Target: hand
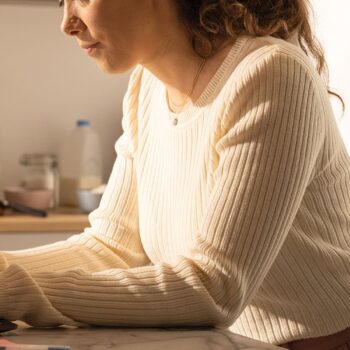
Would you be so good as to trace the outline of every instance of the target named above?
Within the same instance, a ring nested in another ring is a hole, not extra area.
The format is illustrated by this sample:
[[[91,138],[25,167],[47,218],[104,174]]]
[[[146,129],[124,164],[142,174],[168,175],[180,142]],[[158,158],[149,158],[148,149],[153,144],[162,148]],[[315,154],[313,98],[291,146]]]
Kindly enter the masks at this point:
[[[17,325],[11,322],[4,319],[0,319],[0,333],[3,332],[5,332],[13,330],[17,328]]]

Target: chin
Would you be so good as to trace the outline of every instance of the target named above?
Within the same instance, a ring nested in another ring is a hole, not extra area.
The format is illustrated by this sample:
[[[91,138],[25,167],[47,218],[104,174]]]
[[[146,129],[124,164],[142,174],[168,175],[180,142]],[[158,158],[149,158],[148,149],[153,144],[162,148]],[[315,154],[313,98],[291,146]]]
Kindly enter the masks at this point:
[[[127,72],[133,65],[127,64],[120,64],[103,61],[104,62],[98,61],[97,60],[97,64],[99,68],[103,73],[110,74],[119,74]]]

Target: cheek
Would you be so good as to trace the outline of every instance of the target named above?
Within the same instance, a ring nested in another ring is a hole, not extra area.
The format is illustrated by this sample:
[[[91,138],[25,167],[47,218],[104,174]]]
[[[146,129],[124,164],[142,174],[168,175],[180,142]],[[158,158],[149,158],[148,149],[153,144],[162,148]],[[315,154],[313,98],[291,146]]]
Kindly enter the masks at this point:
[[[119,26],[118,22],[110,20],[110,18],[102,16],[96,16],[90,19],[90,30],[91,36],[105,45],[110,46],[114,46],[123,36],[122,30],[123,26]]]
[[[116,44],[124,46],[132,46],[137,39],[135,34],[140,29],[140,21],[137,17],[137,12],[135,15],[135,5],[132,6],[128,3],[135,0],[123,0],[119,1],[111,0],[113,4],[100,9],[93,20],[95,26],[99,32],[99,36],[108,38],[110,40],[116,40]]]
[[[105,23],[97,28],[98,32],[96,30],[97,39],[109,49],[127,55],[134,52],[136,53],[137,49],[139,40],[135,37],[133,31],[128,28],[128,27],[123,25],[122,20],[118,24],[114,23]]]
[[[101,17],[96,15],[94,16],[89,16],[86,20],[86,24],[90,33],[92,37],[99,41],[105,37],[107,30],[106,25]]]

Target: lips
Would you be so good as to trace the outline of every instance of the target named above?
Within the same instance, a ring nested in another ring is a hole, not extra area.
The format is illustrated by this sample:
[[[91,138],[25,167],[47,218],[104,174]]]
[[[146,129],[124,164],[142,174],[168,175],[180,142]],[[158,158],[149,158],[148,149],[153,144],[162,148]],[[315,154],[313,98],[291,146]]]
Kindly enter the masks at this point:
[[[81,45],[81,47],[86,53],[90,55],[91,54],[95,52],[97,50],[100,45],[100,44],[98,41],[97,43],[91,44],[87,44]]]

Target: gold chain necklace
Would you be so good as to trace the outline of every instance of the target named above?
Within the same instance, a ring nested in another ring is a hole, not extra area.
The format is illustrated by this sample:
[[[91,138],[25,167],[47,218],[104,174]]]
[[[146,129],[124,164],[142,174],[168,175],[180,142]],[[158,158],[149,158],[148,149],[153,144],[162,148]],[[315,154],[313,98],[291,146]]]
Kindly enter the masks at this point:
[[[179,113],[183,107],[187,104],[188,99],[191,98],[191,97],[196,86],[200,75],[208,59],[204,58],[203,58],[200,64],[195,77],[191,88],[186,94],[183,102],[179,105],[174,103],[171,99],[168,93],[168,91],[166,95],[167,99],[167,102],[170,108],[174,111],[174,106],[175,108],[175,113]],[[173,124],[177,126],[178,121],[178,117],[173,119]],[[180,110],[180,111],[177,110],[181,109]]]

